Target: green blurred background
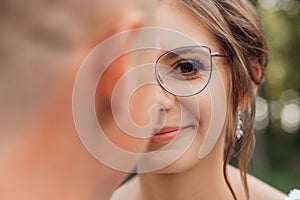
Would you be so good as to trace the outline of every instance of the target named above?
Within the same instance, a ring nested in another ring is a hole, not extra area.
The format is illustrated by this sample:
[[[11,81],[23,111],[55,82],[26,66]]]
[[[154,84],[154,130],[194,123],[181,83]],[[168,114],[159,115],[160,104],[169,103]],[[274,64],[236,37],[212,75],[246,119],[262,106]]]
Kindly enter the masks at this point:
[[[300,67],[300,0],[253,0],[253,2],[258,8],[262,16],[265,32],[268,42],[270,53],[270,63],[268,67],[265,81],[260,90],[257,100],[255,131],[257,139],[256,146],[256,151],[250,167],[250,172],[271,185],[286,193],[293,188],[300,188],[300,131],[299,127],[300,113],[299,95],[300,91],[299,69]]]

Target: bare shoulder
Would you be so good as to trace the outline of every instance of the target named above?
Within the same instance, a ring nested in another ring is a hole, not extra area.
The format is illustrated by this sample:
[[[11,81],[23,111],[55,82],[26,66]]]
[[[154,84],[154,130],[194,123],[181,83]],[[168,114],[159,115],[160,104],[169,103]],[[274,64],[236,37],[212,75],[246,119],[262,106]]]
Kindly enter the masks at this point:
[[[248,181],[250,196],[250,200],[284,200],[287,196],[278,190],[269,185],[255,177],[249,174],[248,175],[247,177]],[[237,191],[238,195],[243,197],[240,199],[244,199],[242,183],[240,177],[240,172],[237,168],[230,166],[229,167],[229,172],[230,178],[233,184],[234,189]]]
[[[111,198],[111,200],[122,200],[127,199],[134,200],[138,199],[138,192],[136,191],[139,191],[139,183],[138,176],[135,176],[135,177],[131,179],[127,182],[118,188],[113,194]]]

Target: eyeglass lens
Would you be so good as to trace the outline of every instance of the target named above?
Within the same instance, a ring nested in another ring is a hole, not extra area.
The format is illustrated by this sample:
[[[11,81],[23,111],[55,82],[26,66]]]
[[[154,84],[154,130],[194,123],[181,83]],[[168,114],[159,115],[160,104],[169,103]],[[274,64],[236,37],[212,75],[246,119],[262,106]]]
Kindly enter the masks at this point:
[[[166,52],[158,58],[156,65],[156,73],[158,81],[163,88],[169,92],[175,95],[180,96],[190,96],[198,93],[202,91],[207,85],[210,79],[211,75],[212,68],[211,61],[211,52],[209,48],[202,46],[196,47],[183,47],[179,48]]]

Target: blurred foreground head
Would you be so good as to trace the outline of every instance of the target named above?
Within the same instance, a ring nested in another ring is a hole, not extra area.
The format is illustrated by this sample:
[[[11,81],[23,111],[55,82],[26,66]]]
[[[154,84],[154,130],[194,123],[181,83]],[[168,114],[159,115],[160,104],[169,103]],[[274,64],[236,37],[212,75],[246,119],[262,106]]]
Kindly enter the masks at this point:
[[[76,1],[62,0],[64,1],[32,0],[24,2],[20,2],[13,0],[5,0],[0,3],[0,85],[0,130],[8,130],[18,128],[27,120],[34,116],[39,109],[47,103],[52,102],[52,95],[55,90],[63,87],[65,81],[74,75],[80,64],[88,52],[99,43],[110,36],[118,32],[140,26],[144,20],[141,11],[145,5],[141,1],[135,0],[114,0],[108,1],[102,0]]]
[[[122,180],[126,174],[121,174],[102,165],[88,153],[78,138],[72,117],[72,89],[77,70],[89,52],[98,44],[107,38],[119,32],[141,27],[145,22],[145,3],[139,0],[104,0],[72,1],[66,0],[58,1],[40,0],[30,0],[22,2],[14,0],[5,0],[0,2],[0,153],[0,199],[106,199],[112,191]]]

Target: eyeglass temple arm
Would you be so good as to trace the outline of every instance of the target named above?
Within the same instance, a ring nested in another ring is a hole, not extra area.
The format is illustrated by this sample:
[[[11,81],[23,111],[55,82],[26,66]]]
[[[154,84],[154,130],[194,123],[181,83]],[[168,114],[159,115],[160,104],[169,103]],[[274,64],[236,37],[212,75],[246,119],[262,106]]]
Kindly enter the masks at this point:
[[[232,55],[227,54],[223,54],[218,52],[215,52],[211,53],[211,56],[214,57],[223,57],[228,58]]]

